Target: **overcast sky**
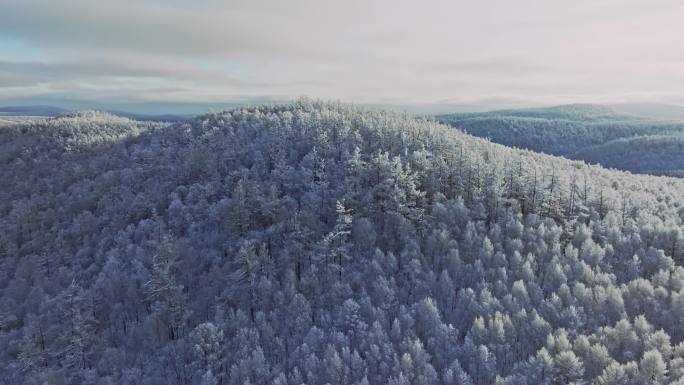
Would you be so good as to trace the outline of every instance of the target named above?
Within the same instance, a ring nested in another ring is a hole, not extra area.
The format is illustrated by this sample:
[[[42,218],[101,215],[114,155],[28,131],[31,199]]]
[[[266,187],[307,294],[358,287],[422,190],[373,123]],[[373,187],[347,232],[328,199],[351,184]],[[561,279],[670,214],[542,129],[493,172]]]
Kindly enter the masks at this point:
[[[224,102],[254,98],[286,99],[303,95],[363,103],[502,103],[543,104],[643,101],[684,104],[684,2],[677,0],[481,0],[431,0],[413,1],[391,0],[293,0],[167,1],[133,0],[0,0],[0,102],[54,98],[108,102]]]

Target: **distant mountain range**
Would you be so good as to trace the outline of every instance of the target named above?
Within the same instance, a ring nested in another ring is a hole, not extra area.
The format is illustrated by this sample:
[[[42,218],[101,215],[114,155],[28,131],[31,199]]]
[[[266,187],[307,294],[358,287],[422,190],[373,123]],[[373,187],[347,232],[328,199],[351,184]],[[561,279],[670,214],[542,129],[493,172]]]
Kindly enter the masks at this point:
[[[44,116],[46,117],[57,116],[61,114],[69,112],[69,110],[52,106],[36,105],[34,106],[6,106],[0,107],[0,116]]]
[[[684,106],[673,105],[669,104],[651,103],[625,103],[621,104],[615,104],[610,106],[614,111],[662,120],[684,120]]]

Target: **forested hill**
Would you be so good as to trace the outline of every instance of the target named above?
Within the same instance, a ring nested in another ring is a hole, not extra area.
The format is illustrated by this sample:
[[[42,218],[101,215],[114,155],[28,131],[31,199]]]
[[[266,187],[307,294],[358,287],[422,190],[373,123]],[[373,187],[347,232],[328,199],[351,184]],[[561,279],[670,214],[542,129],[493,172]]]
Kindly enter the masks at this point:
[[[592,146],[577,152],[573,157],[584,160],[590,163],[599,163],[606,167],[628,170],[633,172],[684,177],[684,133],[679,135],[648,135],[616,139],[603,144]]]
[[[633,172],[646,172],[658,174],[684,174],[684,165],[672,160],[680,156],[670,143],[679,142],[684,135],[684,123],[680,121],[657,120],[618,112],[610,108],[598,105],[568,105],[548,108],[494,111],[482,113],[468,113],[444,115],[437,118],[441,121],[461,129],[473,135],[488,138],[497,143],[600,164],[606,167],[614,167]],[[650,158],[643,167],[633,161],[642,157]],[[641,144],[647,144],[648,149],[654,151],[647,154]],[[611,154],[603,154],[606,146],[610,147]],[[662,139],[655,141],[651,140],[656,136]]]
[[[456,384],[684,384],[684,236],[684,179],[638,176],[493,144],[429,120],[304,99],[291,105],[247,108],[200,116],[188,122],[171,125],[139,122],[91,112],[0,128],[0,335],[0,382],[12,384]]]

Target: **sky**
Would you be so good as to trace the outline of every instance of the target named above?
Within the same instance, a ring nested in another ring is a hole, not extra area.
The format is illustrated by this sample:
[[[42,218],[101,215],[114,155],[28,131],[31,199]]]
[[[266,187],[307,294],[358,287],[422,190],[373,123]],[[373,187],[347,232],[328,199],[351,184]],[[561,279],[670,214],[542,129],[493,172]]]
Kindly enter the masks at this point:
[[[684,2],[677,0],[428,0],[416,1],[394,0],[193,0],[0,0],[0,104],[62,103],[122,106],[138,103],[164,103],[171,105],[239,102],[253,100],[286,100],[302,96],[374,104],[428,105],[433,104],[465,104],[497,107],[578,103],[656,102],[684,105]]]

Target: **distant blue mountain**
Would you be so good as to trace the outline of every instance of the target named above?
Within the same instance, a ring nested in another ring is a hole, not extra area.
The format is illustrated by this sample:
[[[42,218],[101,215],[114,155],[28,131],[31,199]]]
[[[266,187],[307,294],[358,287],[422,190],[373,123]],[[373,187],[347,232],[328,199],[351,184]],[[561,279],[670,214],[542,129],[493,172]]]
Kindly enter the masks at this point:
[[[48,117],[57,116],[71,111],[57,107],[52,106],[38,105],[34,106],[0,106],[0,116],[43,116]]]
[[[54,117],[73,112],[73,110],[59,107],[44,105],[31,105],[27,106],[0,106],[0,116],[24,116],[47,117]],[[136,113],[118,110],[107,110],[106,112],[119,116],[141,121],[152,121],[175,122],[184,121],[194,116],[189,114],[150,114]]]
[[[178,122],[187,120],[193,117],[193,115],[187,115],[165,114],[146,114],[134,113],[123,111],[106,111],[118,116],[126,117],[132,119],[140,121],[151,121],[174,122]]]
[[[680,120],[684,121],[684,106],[656,103],[621,103],[609,106],[616,111],[620,112],[662,120]]]

